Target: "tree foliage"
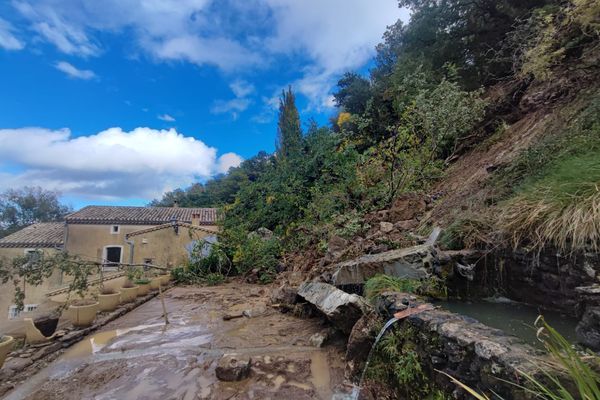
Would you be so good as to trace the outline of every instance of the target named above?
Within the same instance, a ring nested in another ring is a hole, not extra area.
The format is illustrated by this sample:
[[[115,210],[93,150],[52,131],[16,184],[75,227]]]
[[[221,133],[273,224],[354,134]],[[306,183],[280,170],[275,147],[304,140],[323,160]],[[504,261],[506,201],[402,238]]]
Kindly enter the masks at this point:
[[[564,2],[553,0],[400,0],[398,5],[411,9],[411,21],[406,24],[400,21],[389,26],[376,50],[375,64],[368,77],[350,71],[341,77],[333,94],[338,109],[329,129],[313,123],[303,132],[292,88],[282,92],[279,110],[276,152],[271,155],[262,153],[209,182],[169,193],[153,204],[171,205],[174,199],[184,206],[221,206],[224,214],[222,235],[223,249],[239,273],[246,273],[253,266],[270,271],[280,254],[311,246],[322,247],[333,234],[350,238],[368,229],[362,217],[366,213],[387,207],[401,193],[427,191],[443,174],[444,168],[459,154],[485,138],[489,121],[484,96],[491,85],[503,79],[542,79],[544,72],[571,57],[577,57],[578,45],[598,40],[598,22],[594,13],[597,8],[595,1],[575,0]],[[278,237],[276,246],[258,241],[250,234],[260,228],[268,228]],[[529,62],[533,59],[540,61],[539,65]]]
[[[71,207],[61,204],[58,198],[60,193],[46,190],[39,187],[25,187],[21,189],[10,189],[0,194],[0,237],[5,236],[33,223],[44,222],[58,221],[71,211]]]
[[[280,99],[278,124],[277,141],[276,147],[278,156],[282,159],[289,157],[294,157],[298,155],[300,151],[302,136],[299,114],[295,102],[295,97],[290,86],[287,91],[283,91]]]

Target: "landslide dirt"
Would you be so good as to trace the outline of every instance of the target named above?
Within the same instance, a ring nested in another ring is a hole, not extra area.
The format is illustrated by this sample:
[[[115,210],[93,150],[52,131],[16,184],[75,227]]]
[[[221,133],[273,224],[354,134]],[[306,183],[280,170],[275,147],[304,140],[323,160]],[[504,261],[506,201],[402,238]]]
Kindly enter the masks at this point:
[[[7,399],[99,399],[297,399],[330,399],[334,396],[343,396],[351,390],[344,382],[343,371],[344,365],[343,344],[332,344],[319,348],[310,345],[309,339],[314,333],[324,332],[327,328],[320,319],[301,319],[289,314],[283,314],[269,305],[270,291],[269,287],[250,285],[237,282],[215,287],[177,287],[166,292],[165,299],[170,325],[164,325],[160,300],[156,298],[104,327],[102,331],[88,337],[73,347],[55,362],[9,394]],[[215,377],[215,369],[219,360],[225,353],[252,357],[252,370],[249,378],[240,382],[222,382]],[[224,321],[222,316],[240,314],[245,311],[249,316]]]

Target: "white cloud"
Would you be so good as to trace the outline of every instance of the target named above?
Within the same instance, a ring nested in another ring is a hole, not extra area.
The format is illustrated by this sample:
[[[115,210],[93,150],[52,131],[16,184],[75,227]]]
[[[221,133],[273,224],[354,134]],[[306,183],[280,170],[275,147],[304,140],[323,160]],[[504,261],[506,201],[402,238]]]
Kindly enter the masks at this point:
[[[251,94],[255,91],[255,86],[245,80],[237,79],[229,85],[230,88],[234,94],[238,98],[242,98],[246,97]]]
[[[260,56],[249,51],[235,41],[225,38],[202,38],[191,35],[186,35],[159,41],[143,43],[145,48],[153,55],[159,59],[166,60],[183,60],[200,65],[209,64],[214,65],[225,71],[231,71],[244,66],[252,66],[260,63]]]
[[[48,189],[58,190],[67,195],[86,196],[93,198],[150,198],[158,196],[168,189],[187,185],[198,178],[206,178],[223,171],[241,161],[239,156],[229,152],[217,159],[217,149],[208,146],[196,138],[184,136],[173,129],[161,130],[140,127],[128,132],[116,127],[88,136],[73,137],[68,129],[54,130],[33,127],[16,129],[0,129],[0,161],[17,166],[20,172],[1,171],[0,189],[30,185],[38,185]]]
[[[96,77],[96,75],[93,71],[89,70],[82,70],[77,68],[71,64],[64,61],[62,61],[55,64],[55,68],[63,72],[69,76],[73,78],[87,80],[91,79]]]
[[[252,104],[252,100],[247,97],[251,94],[254,93],[255,89],[254,85],[244,80],[239,79],[232,82],[229,86],[235,97],[235,98],[227,100],[216,100],[211,109],[212,114],[218,114],[229,113],[235,121],[238,118],[240,113],[244,111]]]
[[[236,154],[229,152],[231,153],[226,153],[220,156],[218,160],[217,167],[217,171],[220,173],[224,173],[228,172],[230,168],[234,167],[238,167],[242,162],[243,158]]]
[[[159,119],[166,122],[172,122],[176,121],[176,119],[170,115],[165,113],[166,114],[158,115],[157,118]]]
[[[43,38],[57,47],[63,53],[76,55],[87,56],[98,55],[100,51],[99,47],[88,37],[84,26],[72,22],[72,17],[82,13],[78,8],[83,6],[83,4],[62,4],[62,7],[50,1],[35,2],[33,5],[26,1],[14,1],[13,4],[18,11],[32,23],[31,28]],[[61,13],[64,9],[71,9],[74,15]]]
[[[229,113],[234,120],[238,118],[240,113],[246,110],[251,104],[251,100],[243,98],[243,99],[236,98],[229,100],[217,100],[214,104],[211,109],[211,113],[216,114],[220,114]]]
[[[332,87],[343,72],[363,67],[374,54],[374,46],[380,42],[385,29],[399,18],[408,20],[408,10],[398,8],[397,0],[249,0],[245,2],[205,0],[108,0],[100,2],[89,0],[13,0],[14,6],[29,22],[33,30],[44,40],[51,43],[64,53],[86,57],[102,54],[102,44],[97,38],[104,32],[125,36],[137,49],[158,61],[181,61],[201,65],[212,65],[226,72],[237,71],[250,72],[267,68],[275,62],[285,60],[293,69],[301,71],[302,76],[292,83],[303,95],[308,96],[312,109],[328,106]],[[231,83],[238,99],[248,98],[251,86],[240,85],[241,81]],[[289,82],[277,82],[282,85]]]
[[[25,44],[16,37],[14,35],[14,27],[7,21],[1,18],[0,19],[0,47],[1,47],[7,50],[20,50],[24,48]]]

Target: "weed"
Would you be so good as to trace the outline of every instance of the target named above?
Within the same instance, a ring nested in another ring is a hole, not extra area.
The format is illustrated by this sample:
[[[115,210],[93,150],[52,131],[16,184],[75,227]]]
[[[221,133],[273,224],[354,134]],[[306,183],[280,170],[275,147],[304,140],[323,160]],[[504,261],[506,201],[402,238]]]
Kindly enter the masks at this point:
[[[364,290],[366,298],[371,302],[382,293],[388,291],[402,292],[415,293],[421,286],[421,281],[394,277],[381,274],[383,275],[377,275],[369,279],[365,284]]]

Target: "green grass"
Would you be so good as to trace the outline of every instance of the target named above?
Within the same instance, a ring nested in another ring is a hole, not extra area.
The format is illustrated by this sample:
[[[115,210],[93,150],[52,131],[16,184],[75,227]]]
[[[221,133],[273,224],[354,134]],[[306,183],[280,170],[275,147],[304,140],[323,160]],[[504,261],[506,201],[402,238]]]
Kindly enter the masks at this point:
[[[535,247],[542,247],[550,242],[565,251],[589,248],[598,251],[600,244],[600,156],[594,151],[585,154],[564,158],[546,169],[546,174],[541,178],[527,180],[516,195],[503,205],[499,218],[500,226],[510,234],[515,247],[527,239]]]
[[[365,292],[365,297],[371,302],[382,293],[388,291],[411,293],[415,292],[422,286],[420,281],[408,279],[398,278],[386,275],[376,275],[368,280],[365,284],[364,290]]]
[[[527,150],[510,165],[495,176],[493,183],[499,190],[501,201],[496,223],[511,239],[514,246],[526,244],[539,249],[550,243],[565,252],[587,248],[598,251],[600,247],[600,155],[600,94],[596,93],[588,101],[588,106],[581,111],[565,119],[565,124],[552,129],[556,130],[535,146]]]

